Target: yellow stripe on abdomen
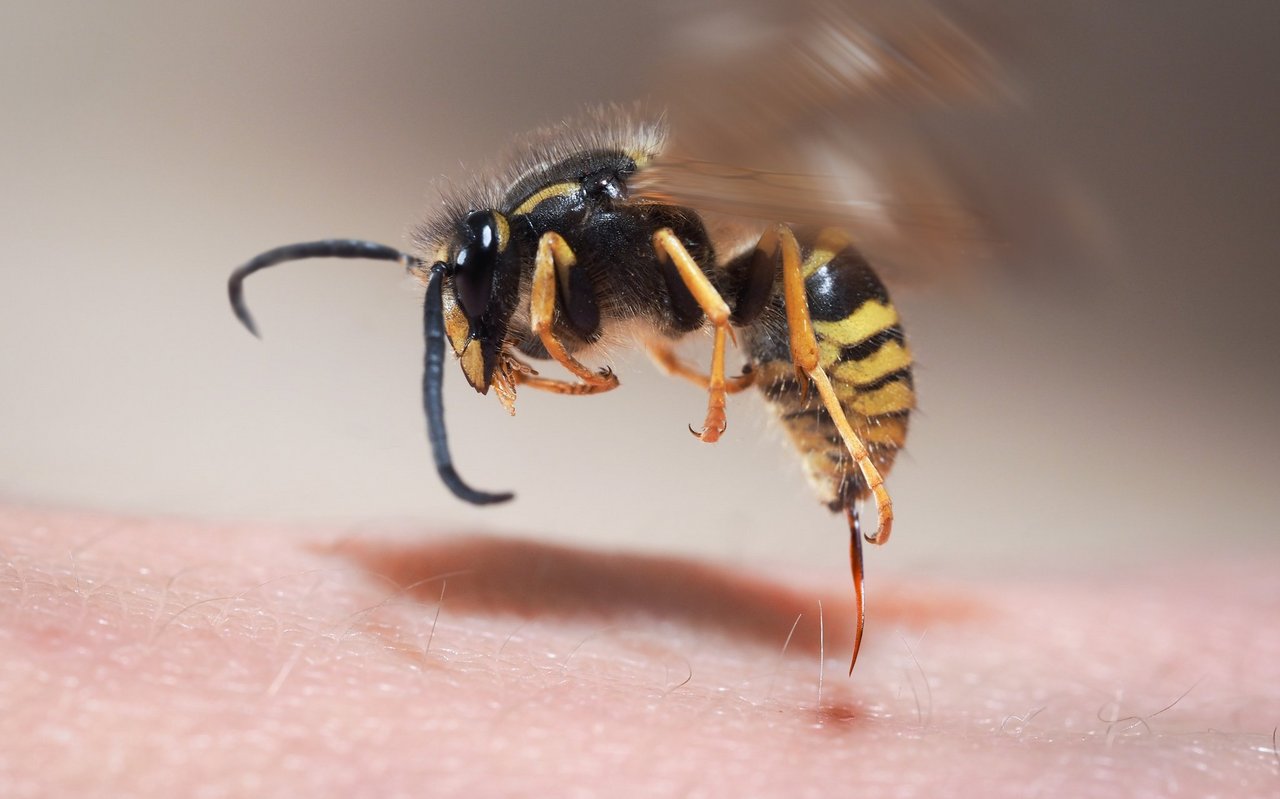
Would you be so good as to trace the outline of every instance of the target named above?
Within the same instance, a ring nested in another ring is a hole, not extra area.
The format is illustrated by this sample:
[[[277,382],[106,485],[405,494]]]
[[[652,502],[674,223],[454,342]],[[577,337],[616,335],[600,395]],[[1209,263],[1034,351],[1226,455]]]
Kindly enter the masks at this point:
[[[909,380],[904,379],[894,381],[872,391],[860,391],[855,386],[835,385],[837,395],[846,411],[852,411],[863,416],[872,417],[909,411],[915,407],[915,394]]]
[[[845,383],[857,386],[864,386],[910,367],[912,359],[908,348],[896,341],[889,341],[878,350],[869,356],[860,360],[847,360],[837,363],[831,371],[831,377],[836,384]]]
[[[809,238],[804,261],[806,296],[819,353],[819,365],[826,371],[845,417],[883,476],[887,475],[907,437],[910,413],[917,403],[912,378],[912,354],[904,340],[899,314],[872,268],[838,231],[824,230]],[[769,331],[756,351],[765,356],[753,362],[757,383],[776,411],[793,445],[802,455],[805,472],[821,499],[834,511],[846,506],[850,500],[866,493],[863,477],[831,417],[804,376],[797,376],[783,341],[786,331]]]
[[[892,304],[884,304],[876,300],[872,299],[863,303],[857,310],[840,320],[825,322],[814,322],[814,329],[820,341],[825,340],[835,345],[844,346],[857,344],[899,323],[898,313]]]

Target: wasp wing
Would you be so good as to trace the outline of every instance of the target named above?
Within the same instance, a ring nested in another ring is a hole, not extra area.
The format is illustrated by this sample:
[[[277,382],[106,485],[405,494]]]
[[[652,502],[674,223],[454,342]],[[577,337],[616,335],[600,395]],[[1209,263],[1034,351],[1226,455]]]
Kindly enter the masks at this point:
[[[664,63],[671,137],[668,147],[636,178],[636,194],[732,217],[845,227],[872,259],[898,275],[962,271],[966,266],[1027,259],[1076,235],[1089,210],[1077,191],[1036,147],[1009,52],[1008,31],[988,18],[960,17],[924,0],[850,4],[801,3],[782,11],[769,5],[689,24]]]
[[[637,177],[635,192],[641,198],[696,208],[728,219],[712,218],[715,230],[726,230],[731,237],[761,230],[764,223],[781,222],[799,226],[837,226],[849,231],[857,243],[878,265],[890,267],[899,280],[925,271],[966,269],[990,260],[1000,245],[987,220],[962,201],[967,199],[927,174],[907,192],[908,175],[894,175],[892,192],[884,175],[858,175],[851,172],[827,174],[788,172],[748,168],[672,156],[661,156]]]

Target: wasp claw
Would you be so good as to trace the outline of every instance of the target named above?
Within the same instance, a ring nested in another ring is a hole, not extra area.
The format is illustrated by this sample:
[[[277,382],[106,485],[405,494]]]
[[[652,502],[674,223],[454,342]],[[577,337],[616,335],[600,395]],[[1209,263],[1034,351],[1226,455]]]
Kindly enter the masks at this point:
[[[706,443],[715,443],[724,433],[727,429],[727,421],[722,420],[717,428],[704,427],[700,432],[694,429],[691,424],[688,427],[690,433],[700,440]]]

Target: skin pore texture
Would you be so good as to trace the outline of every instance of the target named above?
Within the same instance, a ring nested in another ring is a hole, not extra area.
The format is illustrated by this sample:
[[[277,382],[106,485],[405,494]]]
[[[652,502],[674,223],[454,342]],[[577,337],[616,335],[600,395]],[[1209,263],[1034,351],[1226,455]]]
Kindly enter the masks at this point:
[[[398,530],[332,532],[0,507],[0,796],[572,796],[1280,796],[1280,761],[1274,729],[1280,722],[1280,588],[1275,563],[1260,558],[1107,575],[955,582],[878,575],[859,667],[847,677],[852,609],[846,584],[827,585],[672,558],[592,552],[522,540]]]

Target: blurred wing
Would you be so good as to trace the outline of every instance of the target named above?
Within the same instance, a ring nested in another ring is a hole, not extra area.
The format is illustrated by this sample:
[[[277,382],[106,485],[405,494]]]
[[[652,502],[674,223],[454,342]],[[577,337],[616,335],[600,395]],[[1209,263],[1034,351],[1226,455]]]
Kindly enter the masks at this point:
[[[1046,219],[1071,218],[1059,205],[1076,198],[1036,149],[1015,96],[1009,59],[997,57],[1007,36],[988,20],[966,19],[963,24],[932,1],[900,0],[893,2],[767,4],[690,24],[677,39],[663,71],[672,135],[669,148],[637,177],[636,194],[738,217],[803,224],[830,224],[847,228],[874,262],[898,272],[935,273],[998,260],[1024,259],[1032,250],[1028,226],[1044,232]]]
[[[900,277],[943,268],[955,271],[988,261],[1000,246],[983,217],[961,203],[960,197],[934,182],[906,191],[907,175],[894,180],[895,190],[889,193],[884,176],[856,175],[851,173],[805,174],[760,170],[664,155],[637,176],[635,196],[762,223],[781,222],[801,226],[836,226],[849,230],[858,244],[878,265],[890,267]]]
[[[688,136],[691,144],[709,139],[726,162],[740,162],[742,155],[776,150],[802,136],[820,135],[833,122],[845,126],[864,117],[880,118],[889,112],[935,107],[950,108],[1002,102],[1008,95],[1002,72],[988,47],[926,0],[894,0],[833,3],[780,0],[775,4],[734,6],[726,13],[688,22],[672,44],[661,76],[681,136]]]

